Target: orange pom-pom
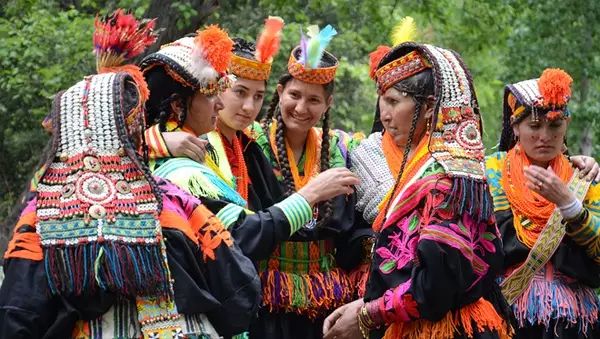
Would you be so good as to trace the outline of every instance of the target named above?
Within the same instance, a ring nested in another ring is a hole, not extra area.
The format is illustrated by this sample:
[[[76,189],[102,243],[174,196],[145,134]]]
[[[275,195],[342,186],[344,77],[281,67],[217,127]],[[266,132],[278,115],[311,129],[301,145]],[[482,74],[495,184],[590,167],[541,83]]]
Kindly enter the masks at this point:
[[[545,107],[562,107],[567,103],[571,95],[571,89],[570,87],[573,80],[570,75],[563,70],[557,68],[557,69],[545,69],[538,81],[539,91],[543,98],[543,103]]]
[[[203,56],[216,71],[221,74],[225,73],[230,62],[231,58],[233,45],[234,43],[227,33],[216,25],[209,25],[206,29],[198,31],[194,41],[201,51]]]
[[[389,46],[381,45],[377,47],[377,49],[369,54],[370,60],[370,72],[369,74],[372,79],[375,80],[375,74],[378,66],[380,62],[383,58],[391,49]]]
[[[284,20],[279,17],[270,16],[265,22],[265,25],[263,31],[257,41],[256,48],[256,58],[259,62],[264,63],[271,62],[273,57],[277,52],[279,50],[282,30],[284,26]]]

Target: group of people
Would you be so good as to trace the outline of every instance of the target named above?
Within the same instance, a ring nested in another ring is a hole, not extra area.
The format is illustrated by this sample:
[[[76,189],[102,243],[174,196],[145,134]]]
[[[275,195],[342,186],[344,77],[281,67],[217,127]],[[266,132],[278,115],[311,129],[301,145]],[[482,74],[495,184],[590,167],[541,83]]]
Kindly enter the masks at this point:
[[[290,54],[287,71],[279,77],[267,114],[258,121],[285,22],[270,16],[256,42],[236,38],[214,25],[165,45],[136,65],[126,63],[156,41],[154,21],[139,21],[120,9],[111,15],[96,19],[94,41],[98,71],[56,95],[51,113],[43,124],[53,135],[39,170],[32,180],[21,215],[4,258],[5,279],[0,290],[0,338],[253,338],[600,338],[599,301],[594,289],[600,286],[600,188],[593,179],[600,179],[598,164],[592,158],[569,156],[564,139],[572,115],[568,108],[572,79],[563,69],[545,69],[539,78],[506,85],[499,151],[485,158],[480,113],[471,75],[457,52],[409,40],[378,48],[370,56],[370,73],[378,92],[372,132],[367,138],[330,127],[338,59],[325,49],[336,33],[334,27],[310,27]]]

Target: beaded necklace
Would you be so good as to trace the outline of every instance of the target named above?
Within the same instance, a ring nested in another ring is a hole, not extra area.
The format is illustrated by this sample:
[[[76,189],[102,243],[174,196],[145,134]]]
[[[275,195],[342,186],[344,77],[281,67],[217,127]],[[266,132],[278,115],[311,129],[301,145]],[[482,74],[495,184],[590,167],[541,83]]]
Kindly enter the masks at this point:
[[[320,169],[319,159],[321,146],[320,143],[319,136],[315,128],[311,128],[308,132],[305,147],[304,175],[301,176],[292,150],[286,138],[285,145],[289,163],[296,190],[298,190],[303,187],[315,176],[319,173]],[[278,154],[277,143],[275,142],[276,122],[271,123],[270,136],[270,143],[276,159],[278,159]]]
[[[418,171],[429,158],[428,146],[429,138],[428,134],[422,138],[417,147],[413,157],[408,160],[402,177],[395,191],[390,190],[378,206],[379,212],[373,223],[373,229],[377,232],[382,228],[386,213],[383,210],[391,198],[396,195],[397,191],[402,189],[416,174]],[[384,133],[382,143],[383,152],[391,172],[396,179],[399,174],[403,158],[404,150],[396,145],[390,133]]]
[[[219,133],[221,138],[227,154],[228,160],[232,166],[230,166],[234,175],[236,179],[236,188],[237,192],[241,195],[244,200],[248,201],[248,194],[249,176],[242,149],[240,138],[236,135],[232,138],[232,142],[230,144],[220,131]],[[230,145],[233,152],[234,153],[230,153],[228,145]]]
[[[517,237],[523,244],[530,248],[535,244],[540,233],[544,228],[556,205],[530,189],[526,185],[527,179],[525,178],[523,170],[525,166],[530,166],[531,162],[525,153],[521,149],[519,143],[507,153],[505,165],[502,172],[501,182],[514,215],[514,225]],[[573,170],[568,160],[563,155],[559,155],[550,161],[550,167],[562,181],[566,183],[572,175]]]

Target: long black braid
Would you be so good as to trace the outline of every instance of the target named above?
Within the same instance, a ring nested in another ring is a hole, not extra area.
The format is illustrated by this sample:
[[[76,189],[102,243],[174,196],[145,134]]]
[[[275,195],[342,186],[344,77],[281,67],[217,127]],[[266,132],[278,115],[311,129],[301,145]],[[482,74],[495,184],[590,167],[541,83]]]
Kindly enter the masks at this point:
[[[276,90],[272,98],[266,113],[261,122],[262,129],[268,134],[272,120],[275,119],[277,124],[275,136],[275,146],[278,150],[277,155],[277,159],[283,180],[284,192],[284,196],[289,196],[295,192],[295,185],[291,171],[289,160],[285,144],[285,126],[279,105],[279,95]],[[330,142],[329,129],[330,111],[329,109],[323,114],[320,166],[320,173],[330,168]],[[322,211],[319,224],[322,225],[331,215],[333,210],[331,201],[326,201],[319,206],[319,211]],[[293,77],[288,72],[279,79],[278,83],[284,87]],[[332,95],[334,88],[334,81],[324,85],[324,88],[327,95]]]
[[[330,108],[323,114],[322,129],[321,156],[320,159],[320,172],[326,171],[330,166],[330,143],[329,128]],[[332,201],[331,199],[324,202],[320,208],[323,212],[320,218],[320,225],[324,224],[331,216],[333,212]]]
[[[396,178],[395,183],[391,191],[392,195],[397,189],[403,175],[404,170],[406,165],[411,148],[412,142],[414,137],[417,124],[420,114],[421,106],[421,102],[414,97],[412,98],[415,102],[415,109],[412,115],[411,125],[410,127],[409,134],[405,148],[404,148],[402,164],[401,165],[400,170]],[[387,217],[388,210],[390,206],[393,199],[393,196],[390,196],[383,211],[384,215],[383,224],[385,224]]]

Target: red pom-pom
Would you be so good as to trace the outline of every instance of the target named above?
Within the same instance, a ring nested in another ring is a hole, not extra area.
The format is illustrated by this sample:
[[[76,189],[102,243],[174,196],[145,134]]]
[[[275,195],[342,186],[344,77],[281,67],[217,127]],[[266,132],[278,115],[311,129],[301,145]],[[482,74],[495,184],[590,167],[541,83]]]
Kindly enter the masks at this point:
[[[554,108],[566,105],[571,95],[571,89],[570,87],[573,80],[569,74],[560,69],[545,69],[538,81],[538,87],[543,99],[543,105],[546,107],[552,107]]]
[[[370,72],[369,74],[372,79],[375,80],[375,74],[378,66],[380,62],[383,58],[391,49],[389,46],[381,45],[377,47],[377,49],[369,54],[370,60]]]
[[[225,31],[221,29],[216,25],[209,25],[206,29],[198,31],[194,41],[201,50],[204,57],[217,72],[221,74],[225,73],[230,62],[232,53],[233,42]]]

